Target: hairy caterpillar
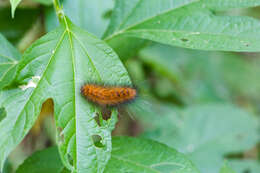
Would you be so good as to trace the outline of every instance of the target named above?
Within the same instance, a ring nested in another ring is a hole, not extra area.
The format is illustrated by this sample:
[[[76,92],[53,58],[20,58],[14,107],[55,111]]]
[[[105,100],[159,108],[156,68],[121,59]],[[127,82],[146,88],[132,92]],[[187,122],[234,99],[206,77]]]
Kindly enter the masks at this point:
[[[81,92],[84,97],[88,100],[102,106],[115,106],[131,101],[135,99],[137,95],[137,91],[135,88],[123,86],[105,86],[94,84],[86,84],[81,87]]]

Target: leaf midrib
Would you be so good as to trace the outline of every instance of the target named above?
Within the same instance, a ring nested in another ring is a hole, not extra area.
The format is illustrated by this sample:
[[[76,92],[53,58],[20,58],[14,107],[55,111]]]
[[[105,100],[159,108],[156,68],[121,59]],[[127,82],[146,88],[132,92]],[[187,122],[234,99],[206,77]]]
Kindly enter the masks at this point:
[[[102,79],[100,74],[96,68],[92,60],[87,52],[84,47],[82,43],[70,29],[67,18],[64,15],[63,19],[65,24],[66,32],[68,33],[69,39],[71,50],[72,65],[73,71],[73,83],[74,95],[73,99],[74,107],[74,114],[76,117],[76,99],[75,101],[76,95],[76,89],[75,82],[76,76],[75,78],[76,73],[75,71],[76,67],[75,60],[75,53],[74,53],[72,37],[74,37],[79,43],[81,47],[84,51],[84,52],[87,56],[91,64],[97,73],[101,81],[101,79]],[[75,123],[75,127],[77,127],[77,123],[76,118],[74,118]],[[76,160],[74,160],[74,165],[76,166],[77,164],[77,160]],[[77,131],[77,130],[75,130],[75,133],[77,139]],[[96,156],[98,155],[96,149]],[[76,141],[76,148],[77,146],[77,140]],[[77,159],[77,152],[76,153],[76,159]],[[94,147],[94,142],[93,145]],[[77,151],[77,148],[76,150]]]
[[[63,19],[65,23],[66,30],[68,34],[71,50],[71,59],[72,63],[73,75],[73,87],[74,91],[73,95],[74,94],[73,100],[74,106],[73,104],[74,108],[74,116],[78,115],[76,113],[76,98],[75,100],[76,95],[75,78],[75,56],[73,52],[73,48],[72,39],[71,33],[72,33],[69,27],[68,22],[65,16],[64,15]],[[75,165],[77,169],[77,152],[76,153],[75,152],[76,157],[74,161],[74,167]],[[75,117],[74,120],[75,126],[77,129],[77,122]],[[77,139],[77,130],[75,130],[75,135]],[[76,143],[76,148],[77,146],[77,140],[75,141]],[[76,150],[77,151],[77,148]]]

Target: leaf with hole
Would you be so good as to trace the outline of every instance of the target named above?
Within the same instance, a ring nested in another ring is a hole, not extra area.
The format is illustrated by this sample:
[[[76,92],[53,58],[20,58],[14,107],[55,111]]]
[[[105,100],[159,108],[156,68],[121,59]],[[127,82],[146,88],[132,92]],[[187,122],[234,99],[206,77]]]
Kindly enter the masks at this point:
[[[0,143],[0,164],[2,169],[4,161],[12,149],[21,141],[31,128],[41,110],[42,103],[51,97],[54,103],[54,112],[57,130],[57,142],[62,160],[66,167],[71,170],[78,173],[87,172],[102,172],[106,164],[110,157],[110,153],[112,149],[111,142],[111,131],[114,127],[116,120],[117,112],[114,108],[110,119],[106,120],[99,118],[100,122],[96,122],[95,118],[97,114],[101,117],[101,110],[84,99],[80,93],[80,89],[83,84],[87,82],[108,83],[120,85],[131,84],[128,74],[118,57],[109,46],[102,41],[71,23],[68,18],[64,17],[61,22],[61,26],[54,30],[35,42],[31,47],[26,50],[20,63],[18,69],[19,74],[16,79],[17,83],[22,83],[18,86],[7,90],[2,90],[0,94],[0,107],[4,107],[6,111],[6,118],[0,122],[0,136],[2,137]],[[98,141],[93,140],[93,136],[98,136]],[[97,141],[103,145],[95,145]]]

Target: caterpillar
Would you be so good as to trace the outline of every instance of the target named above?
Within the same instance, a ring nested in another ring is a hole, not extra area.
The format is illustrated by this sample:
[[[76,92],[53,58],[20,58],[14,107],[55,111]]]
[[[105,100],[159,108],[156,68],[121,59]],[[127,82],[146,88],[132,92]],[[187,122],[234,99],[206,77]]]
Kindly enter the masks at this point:
[[[81,92],[84,97],[89,101],[97,104],[103,106],[115,106],[120,105],[124,103],[126,103],[135,99],[137,95],[137,91],[135,88],[131,87],[111,86],[105,86],[94,84],[86,84],[81,87]]]

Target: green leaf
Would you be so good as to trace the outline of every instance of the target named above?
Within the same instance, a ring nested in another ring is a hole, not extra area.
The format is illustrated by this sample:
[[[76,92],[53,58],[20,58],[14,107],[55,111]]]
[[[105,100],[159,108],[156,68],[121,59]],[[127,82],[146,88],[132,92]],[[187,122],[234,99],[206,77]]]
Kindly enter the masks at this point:
[[[107,40],[108,40],[115,35],[119,33],[124,32],[127,28],[143,23],[143,22],[154,18],[155,17],[181,7],[192,3],[198,1],[196,0],[166,0],[162,1],[156,0],[141,0],[123,1],[117,0],[115,6],[114,11],[112,15],[111,21],[107,30],[103,37]]]
[[[20,53],[0,34],[0,90],[11,83],[15,77],[17,69],[17,65],[21,57]]]
[[[128,137],[113,137],[113,147],[111,159],[109,161],[105,170],[105,173],[123,172],[146,173],[167,173],[171,172],[178,173],[198,173],[197,169],[194,166],[184,155],[169,147],[165,145],[151,140],[145,139],[139,139]]]
[[[143,103],[143,109],[137,108],[135,111],[138,116],[146,127],[147,127],[144,136],[164,143],[188,155],[191,160],[192,160],[202,173],[217,173],[222,165],[226,154],[233,153],[239,153],[249,149],[256,145],[259,140],[258,127],[258,119],[246,112],[232,105],[213,104],[192,106],[183,110],[179,110],[175,109],[170,106],[162,105],[157,108],[156,104],[153,104],[147,108],[145,108]],[[160,121],[158,121],[158,115],[160,115]],[[135,106],[130,109],[133,111]]]
[[[236,51],[247,51],[254,52],[260,50],[258,34],[260,25],[258,20],[249,17],[225,16],[216,16],[208,11],[203,9],[196,11],[192,8],[183,8],[178,10],[171,12],[165,14],[128,29],[128,30],[123,33],[128,36],[132,36],[155,41],[166,44],[188,48],[206,50]],[[196,25],[199,21],[200,25]]]
[[[126,37],[126,35],[122,35],[119,33],[123,33],[131,26],[136,25],[150,19],[154,18],[154,17],[165,13],[197,1],[198,0],[166,0],[162,1],[158,0],[139,0],[123,1],[117,0],[114,8],[109,26],[106,31],[103,37],[110,46],[118,53],[121,58],[127,58],[135,55],[135,52],[145,46],[146,42],[140,38],[136,38]]]
[[[15,11],[17,7],[21,1],[22,0],[10,0],[11,5],[11,9],[12,17],[14,18]]]
[[[106,164],[110,157],[110,153],[112,149],[111,142],[111,133],[116,121],[117,112],[113,108],[111,118],[97,123],[95,119],[97,115],[101,116],[101,109],[87,102],[80,93],[81,86],[86,82],[90,82],[123,85],[132,85],[128,75],[118,56],[105,43],[92,35],[77,27],[64,17],[60,27],[46,35],[37,41],[24,53],[22,61],[19,64],[19,74],[16,81],[26,83],[16,88],[5,90],[0,93],[0,107],[5,107],[8,116],[0,123],[0,134],[1,138],[0,145],[0,161],[1,169],[5,159],[10,152],[24,137],[30,129],[38,116],[42,103],[49,98],[52,98],[54,102],[54,109],[57,131],[57,142],[61,155],[62,160],[66,167],[75,172],[102,172]],[[102,147],[95,146],[93,139],[94,136],[99,136]]]
[[[59,153],[57,147],[50,147],[52,148],[45,149],[41,151],[38,151],[34,153],[29,157],[20,165],[16,171],[16,173],[47,173],[45,172],[52,173],[60,173],[61,170],[65,168],[64,167],[60,158]]]
[[[222,168],[221,167],[220,173],[235,173],[227,164],[226,162]]]
[[[138,139],[127,137],[113,137],[113,149],[111,158],[105,170],[106,173],[113,172],[133,172],[138,173],[149,172],[156,172],[167,173],[173,171],[177,173],[198,173],[197,169],[194,166],[186,157],[186,156],[169,147],[165,145],[151,140],[145,139]],[[31,156],[24,161],[24,163],[20,165],[16,172],[19,173],[24,173],[28,172],[33,173],[43,173],[47,172],[52,173],[61,173],[61,170],[67,172],[62,163],[59,157],[58,151],[56,147],[52,147],[50,148],[36,152]]]
[[[101,37],[105,30],[108,24],[109,20],[105,16],[105,14],[111,10],[112,10],[114,4],[114,0],[94,0],[96,1],[90,0],[64,0],[62,3],[64,10],[65,13],[72,21],[74,23],[78,26],[85,29],[89,32],[99,37]],[[46,16],[45,14],[46,22],[46,28],[48,31],[52,30],[58,26],[58,21],[55,12],[52,7],[46,9]]]
[[[171,0],[165,1],[159,1],[155,0],[151,1],[136,1],[138,0],[129,2],[117,1],[115,12],[112,16],[111,22],[104,38],[109,44],[115,37],[135,37],[154,41],[175,46],[177,46],[194,49],[209,50],[234,51],[249,51],[251,52],[260,51],[259,36],[260,35],[259,30],[260,24],[259,20],[243,16],[218,16],[214,14],[206,8],[201,7],[201,4],[197,3],[191,3],[194,1],[184,1],[171,4]]]

